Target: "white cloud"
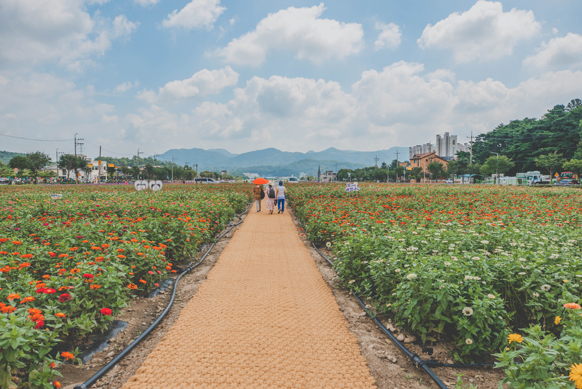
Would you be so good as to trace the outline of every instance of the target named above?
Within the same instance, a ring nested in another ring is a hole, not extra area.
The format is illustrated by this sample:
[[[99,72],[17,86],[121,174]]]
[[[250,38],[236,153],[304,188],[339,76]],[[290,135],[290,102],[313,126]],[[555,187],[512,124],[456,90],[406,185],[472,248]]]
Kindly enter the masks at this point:
[[[377,39],[374,44],[376,52],[383,48],[394,49],[400,45],[401,41],[401,31],[399,26],[393,23],[387,24],[387,25],[378,21],[375,25],[375,29],[380,31]]]
[[[536,19],[532,11],[528,11],[513,9],[504,13],[502,3],[479,0],[471,9],[463,13],[453,13],[433,26],[429,23],[425,28],[421,36],[417,41],[422,49],[435,48],[451,50],[457,63],[465,63],[475,61],[488,61],[512,54],[514,46],[521,41],[528,39],[537,34],[542,26]]]
[[[139,93],[137,97],[152,103],[156,101],[176,101],[196,97],[219,94],[224,88],[236,85],[238,81],[239,74],[233,70],[229,65],[224,68],[216,70],[210,70],[204,69],[196,73],[190,78],[183,80],[176,80],[168,83],[159,89],[158,93],[151,91],[145,90]]]
[[[582,65],[582,36],[574,33],[569,33],[564,37],[559,37],[551,39],[548,43],[542,42],[541,47],[538,48],[536,54],[532,56],[528,56],[523,62],[525,66],[534,66],[540,68],[567,68]]]
[[[134,82],[136,83],[126,82],[125,82],[116,86],[114,90],[117,93],[123,93],[132,88],[139,86],[139,81]]]
[[[118,116],[116,115],[102,115],[102,121],[106,123],[117,123],[119,120]]]
[[[82,0],[2,0],[0,16],[0,60],[7,62],[32,64],[43,61],[57,61],[73,70],[79,70],[93,63],[93,57],[101,55],[110,48],[113,40],[130,34],[137,28],[137,24],[129,21],[124,15],[120,15],[112,22],[102,18],[98,12],[93,19],[86,11]]]
[[[226,63],[231,63],[257,66],[265,61],[267,53],[271,50],[282,50],[294,52],[297,59],[306,59],[315,63],[319,63],[333,58],[340,59],[359,52],[363,46],[363,31],[361,25],[357,23],[345,23],[330,19],[324,19],[320,18],[325,9],[323,3],[318,6],[307,8],[298,8],[292,7],[270,14],[259,22],[254,30],[231,41],[226,47],[217,50],[213,53],[222,58]]]
[[[135,4],[142,5],[140,6],[146,7],[158,4],[160,0],[133,0]]]
[[[168,28],[177,27],[181,27],[189,30],[192,29],[202,29],[211,30],[218,17],[227,9],[220,6],[220,0],[193,0],[180,11],[174,10],[162,23],[163,26]]]

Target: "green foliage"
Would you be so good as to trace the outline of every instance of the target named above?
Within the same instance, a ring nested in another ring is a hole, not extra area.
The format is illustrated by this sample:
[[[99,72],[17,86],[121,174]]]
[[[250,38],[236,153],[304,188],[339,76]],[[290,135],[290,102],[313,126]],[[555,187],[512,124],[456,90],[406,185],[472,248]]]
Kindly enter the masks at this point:
[[[437,179],[441,178],[446,175],[445,169],[444,168],[442,164],[437,162],[432,162],[427,165],[427,170],[431,173],[432,177],[432,179]]]
[[[543,389],[565,388],[574,389],[576,385],[568,379],[571,365],[582,363],[582,319],[580,315],[580,310],[572,310],[563,308],[558,311],[563,318],[559,324],[552,323],[551,330],[545,330],[539,325],[533,325],[524,330],[523,342],[512,342],[509,348],[495,356],[499,359],[495,366],[504,370],[506,377],[503,381],[512,389],[524,389],[528,388]]]
[[[546,171],[550,174],[550,182],[552,179],[554,171],[555,172],[563,165],[564,161],[561,153],[557,153],[557,150],[552,153],[540,156],[535,159],[536,166]]]
[[[507,172],[512,169],[516,164],[510,160],[507,156],[503,155],[495,156],[490,156],[480,168],[480,172],[484,175],[489,175],[498,173],[503,174]]]
[[[537,169],[535,159],[542,155],[556,152],[561,153],[567,159],[577,158],[582,160],[582,150],[579,146],[582,132],[582,107],[579,103],[579,98],[570,102],[566,108],[562,105],[557,105],[550,110],[540,119],[526,118],[522,120],[515,120],[507,124],[501,124],[492,131],[478,136],[473,146],[473,157],[476,162],[483,163],[489,158],[491,152],[496,152],[505,155],[515,163],[514,167],[510,169],[507,173],[525,172]]]
[[[17,155],[19,156],[16,156],[11,159],[9,164],[10,168],[14,169],[16,168],[20,170],[29,169],[30,169],[31,165],[31,162],[27,156],[21,155]]]
[[[569,161],[564,162],[562,166],[563,170],[570,171],[572,171],[574,174],[579,175],[582,173],[582,159],[572,159]]]

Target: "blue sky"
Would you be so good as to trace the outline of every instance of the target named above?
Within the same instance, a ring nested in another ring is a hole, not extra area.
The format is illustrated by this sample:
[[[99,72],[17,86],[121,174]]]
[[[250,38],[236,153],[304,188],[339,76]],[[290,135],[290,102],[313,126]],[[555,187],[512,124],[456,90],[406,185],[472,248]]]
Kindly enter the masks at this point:
[[[554,105],[582,97],[582,3],[576,0],[538,1],[335,1],[121,0],[0,0],[0,133],[39,141],[0,136],[0,149],[23,152],[40,149],[53,155],[56,148],[71,153],[73,143],[41,140],[72,139],[75,132],[85,139],[86,153],[95,157],[100,144],[110,155],[133,155],[138,147],[148,155],[172,148],[224,148],[237,153],[269,147],[290,151],[322,150],[332,146],[342,149],[373,150],[432,142],[436,134],[448,131],[461,137],[484,132],[515,118],[538,117]]]

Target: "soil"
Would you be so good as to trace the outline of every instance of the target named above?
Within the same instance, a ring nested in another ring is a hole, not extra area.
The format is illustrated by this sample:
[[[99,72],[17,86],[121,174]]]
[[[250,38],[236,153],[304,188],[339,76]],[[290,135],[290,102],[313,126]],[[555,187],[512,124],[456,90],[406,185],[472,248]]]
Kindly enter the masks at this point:
[[[347,289],[340,287],[339,278],[327,261],[315,250],[306,235],[299,229],[298,220],[294,217],[294,221],[302,240],[314,259],[322,275],[332,292],[349,325],[350,331],[355,334],[360,344],[361,350],[379,389],[409,389],[439,388],[425,372],[417,368],[381,330],[365,312],[355,297]],[[498,389],[499,383],[505,376],[503,372],[489,368],[456,368],[432,367],[435,374],[450,388],[456,388],[457,376],[462,374],[463,388],[469,389],[471,385],[479,389]],[[445,363],[451,363],[446,344],[429,345],[425,347],[416,341],[412,343],[407,343],[406,347],[413,353],[417,354],[423,359],[430,359]],[[412,336],[400,331],[395,326],[394,336],[403,335],[411,340]],[[390,323],[386,320],[380,320],[385,327],[389,328]],[[321,250],[329,257],[328,252]]]
[[[135,373],[158,343],[164,336],[177,319],[182,309],[196,293],[199,287],[206,279],[207,274],[214,266],[220,255],[240,225],[233,229],[217,242],[209,254],[202,263],[188,274],[184,275],[179,282],[174,303],[167,315],[150,334],[135,347],[119,364],[115,366],[90,388],[97,388],[110,389],[119,388]],[[118,333],[103,350],[94,354],[88,363],[82,366],[69,364],[63,365],[59,369],[63,376],[59,379],[64,389],[72,389],[77,385],[82,384],[96,373],[139,336],[153,323],[166,307],[170,299],[173,285],[153,298],[142,297],[134,299],[115,319],[128,322],[126,328]],[[197,253],[197,261],[201,258],[205,251]]]

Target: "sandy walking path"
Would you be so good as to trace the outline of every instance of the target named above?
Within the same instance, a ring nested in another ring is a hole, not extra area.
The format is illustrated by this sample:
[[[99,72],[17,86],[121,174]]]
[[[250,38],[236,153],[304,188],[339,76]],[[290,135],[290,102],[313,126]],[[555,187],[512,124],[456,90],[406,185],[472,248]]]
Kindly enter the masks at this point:
[[[123,387],[125,389],[168,388],[375,388],[374,379],[370,374],[356,338],[348,329],[347,323],[327,285],[322,278],[312,258],[302,242],[288,213],[268,215],[263,202],[263,211],[258,213],[253,209],[222,253],[217,263],[197,293],[182,311],[177,321],[135,374]]]

